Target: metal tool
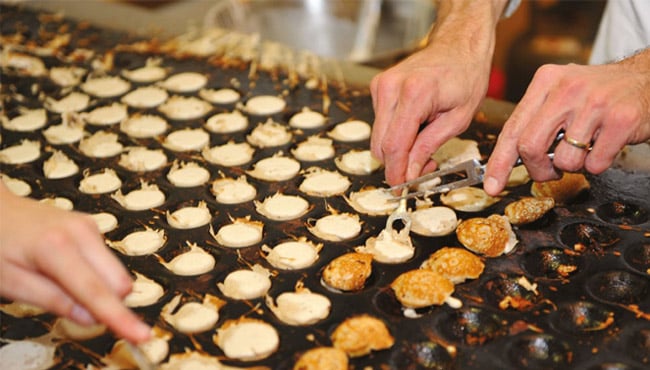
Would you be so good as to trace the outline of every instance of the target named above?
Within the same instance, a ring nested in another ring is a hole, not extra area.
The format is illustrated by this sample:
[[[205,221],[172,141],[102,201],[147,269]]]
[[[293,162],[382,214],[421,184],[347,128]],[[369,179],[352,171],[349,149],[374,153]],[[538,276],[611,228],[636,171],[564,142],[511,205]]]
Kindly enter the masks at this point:
[[[451,167],[446,168],[426,174],[417,178],[392,187],[387,190],[394,194],[397,191],[402,191],[402,195],[393,197],[393,201],[401,201],[410,199],[427,197],[434,194],[441,193],[445,193],[455,189],[471,186],[483,182],[486,168],[486,165],[481,163],[476,159],[465,161]],[[439,185],[430,188],[408,193],[408,189],[435,179],[440,178],[443,182]],[[444,183],[444,176],[456,175],[462,177],[460,180]],[[564,132],[560,131],[556,137],[555,144],[564,138]],[[522,158],[518,158],[514,165],[515,166],[523,164]],[[551,152],[546,155],[552,160],[555,154]]]
[[[139,369],[142,370],[156,370],[156,367],[149,359],[140,348],[128,341],[124,341],[127,349],[130,353]]]

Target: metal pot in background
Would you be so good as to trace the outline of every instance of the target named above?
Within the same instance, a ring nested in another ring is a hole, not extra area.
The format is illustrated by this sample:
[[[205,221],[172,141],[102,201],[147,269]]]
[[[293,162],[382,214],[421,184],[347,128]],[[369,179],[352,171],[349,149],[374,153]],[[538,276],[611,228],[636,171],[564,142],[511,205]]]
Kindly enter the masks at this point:
[[[427,34],[435,17],[434,3],[429,0],[219,0],[207,13],[204,20],[204,26],[226,28],[247,33],[258,33],[263,40],[277,41],[295,49],[306,49],[323,56],[380,67],[390,64],[416,49],[420,40]]]

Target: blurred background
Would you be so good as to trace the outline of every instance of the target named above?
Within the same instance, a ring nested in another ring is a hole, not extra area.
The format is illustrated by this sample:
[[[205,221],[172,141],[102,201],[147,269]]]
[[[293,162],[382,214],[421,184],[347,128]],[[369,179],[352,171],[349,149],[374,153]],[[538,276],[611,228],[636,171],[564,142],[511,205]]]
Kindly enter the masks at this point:
[[[43,0],[25,1],[13,0],[31,6],[54,11],[104,27],[114,28],[145,36],[172,37],[189,31],[212,27],[227,28],[242,32],[259,34],[261,39],[280,42],[296,49],[306,49],[323,56],[352,62],[383,69],[399,61],[420,47],[435,17],[434,0]],[[499,24],[492,76],[488,96],[517,103],[535,71],[542,64],[586,63],[588,58],[606,0],[523,0],[521,6],[510,18],[502,20]]]

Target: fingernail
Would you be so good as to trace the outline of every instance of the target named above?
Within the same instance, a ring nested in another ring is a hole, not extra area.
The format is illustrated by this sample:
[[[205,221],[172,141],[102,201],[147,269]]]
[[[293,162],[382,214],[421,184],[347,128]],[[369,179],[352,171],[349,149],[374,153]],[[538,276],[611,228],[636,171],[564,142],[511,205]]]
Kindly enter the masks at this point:
[[[421,166],[417,163],[410,163],[407,169],[406,178],[407,181],[418,177],[420,174],[422,170],[422,166]]]
[[[490,195],[494,195],[498,193],[500,189],[499,188],[499,184],[496,178],[489,176],[484,179],[484,191]]]
[[[133,328],[135,336],[142,339],[142,341],[145,341],[151,338],[151,328],[146,324],[142,322],[140,322]]]
[[[97,323],[94,318],[86,309],[79,305],[74,305],[70,313],[70,318],[74,321],[80,324],[85,325],[93,325]]]

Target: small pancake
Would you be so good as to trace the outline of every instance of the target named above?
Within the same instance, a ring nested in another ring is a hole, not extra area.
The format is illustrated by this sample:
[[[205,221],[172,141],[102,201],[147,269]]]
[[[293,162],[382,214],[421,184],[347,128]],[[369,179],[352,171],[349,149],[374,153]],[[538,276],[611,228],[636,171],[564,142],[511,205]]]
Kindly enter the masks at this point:
[[[325,116],[319,112],[313,111],[307,107],[304,107],[301,111],[292,116],[289,121],[289,126],[302,129],[312,129],[320,127],[324,125],[326,121]]]
[[[9,191],[15,195],[25,197],[31,194],[32,190],[31,186],[26,182],[22,180],[13,178],[4,174],[0,173],[0,177],[2,181]]]
[[[156,115],[143,115],[135,114],[120,124],[120,130],[129,136],[135,138],[152,138],[164,134],[169,127],[167,121],[161,117]]]
[[[209,209],[205,203],[202,201],[196,206],[187,206],[178,209],[172,213],[167,210],[167,221],[170,226],[177,229],[190,229],[200,227],[208,224],[211,219],[211,214]]]
[[[247,141],[252,145],[261,148],[275,147],[284,145],[290,142],[293,136],[293,134],[289,131],[285,125],[276,122],[269,118],[266,122],[258,124],[247,137]]]
[[[248,126],[249,122],[247,117],[242,114],[237,110],[231,111],[233,112],[220,113],[210,116],[206,122],[205,127],[208,131],[219,134],[223,134],[232,133],[245,130]]]
[[[82,140],[84,136],[84,130],[82,124],[75,122],[67,122],[67,121],[57,125],[52,125],[41,132],[49,144],[56,145],[71,144],[76,143]]]
[[[264,253],[266,259],[273,267],[284,270],[296,270],[306,268],[311,266],[319,259],[319,252],[324,245],[314,243],[303,237],[297,240],[286,241],[278,244],[271,248],[267,245],[263,245],[261,248]]]
[[[336,171],[330,171],[315,167],[310,167],[305,172],[304,179],[299,186],[299,190],[307,195],[319,197],[329,197],[343,194],[347,191],[351,184],[350,180]]]
[[[76,86],[80,84],[82,79],[86,73],[86,69],[80,67],[74,66],[61,66],[59,67],[51,67],[49,71],[49,76],[52,81],[56,84],[62,87],[69,87]]]
[[[128,117],[128,113],[127,108],[124,104],[114,103],[107,106],[102,106],[94,109],[90,112],[84,117],[86,122],[92,125],[99,126],[108,126],[113,125],[119,123]]]
[[[166,77],[167,73],[166,69],[159,65],[160,59],[152,59],[148,59],[145,66],[130,70],[122,70],[122,76],[134,82],[141,83],[150,83],[162,80]]]
[[[334,347],[344,351],[351,357],[359,357],[369,354],[373,351],[377,351],[387,349],[393,346],[395,340],[391,334],[383,321],[367,314],[363,314],[350,317],[337,326],[331,335],[332,343]]]
[[[101,212],[95,213],[90,215],[95,221],[100,232],[105,234],[116,229],[118,225],[118,221],[116,217],[112,214],[107,212]]]
[[[468,251],[462,248],[443,247],[432,254],[421,264],[420,268],[430,270],[435,272],[450,280],[454,284],[462,283],[467,279],[476,279],[481,275],[484,269],[484,264],[479,257]]]
[[[130,92],[121,98],[121,102],[133,108],[144,109],[154,108],[164,103],[169,97],[169,95],[166,90],[153,86],[144,86]]]
[[[352,239],[359,235],[361,231],[361,222],[359,217],[357,214],[345,213],[339,214],[331,214],[316,220],[313,226],[308,226],[308,230],[317,237],[324,240],[337,242]]]
[[[115,156],[119,154],[123,151],[123,145],[118,140],[118,135],[114,133],[106,131],[96,131],[93,135],[81,140],[79,144],[79,150],[88,157],[93,158],[107,158]]]
[[[243,317],[237,320],[228,320],[219,328],[213,340],[228,358],[243,361],[254,361],[266,358],[278,350],[280,339],[277,330],[269,324],[261,320]]]
[[[132,284],[132,290],[124,299],[124,304],[128,307],[133,308],[150,306],[158,302],[165,292],[162,286],[155,281],[139,273],[135,273],[136,277]]]
[[[45,109],[39,108],[41,109],[21,109],[19,115],[8,120],[4,115],[0,116],[2,123],[2,127],[8,130],[20,132],[32,132],[43,128],[47,123],[47,114]]]
[[[24,139],[18,144],[0,150],[0,163],[15,165],[30,163],[38,159],[41,155],[41,145],[39,141],[33,141]]]
[[[277,193],[266,198],[261,202],[255,200],[254,202],[257,212],[266,217],[272,220],[279,221],[286,221],[296,219],[306,214],[310,207],[309,202],[300,196],[292,195],[288,195],[280,193]]]
[[[233,89],[227,88],[223,88],[219,89],[201,89],[199,92],[199,96],[203,99],[211,103],[216,104],[231,104],[235,103],[240,100],[241,96],[239,92]]]
[[[208,272],[212,270],[216,263],[215,258],[209,253],[197,245],[192,243],[188,243],[190,250],[177,255],[170,261],[166,262],[161,259],[161,263],[170,271],[176,275],[183,276],[197,276]]]
[[[298,144],[291,152],[295,158],[301,161],[322,161],[328,159],[333,158],[335,154],[335,150],[331,139],[323,138],[316,135],[308,137],[305,141]]]
[[[464,187],[452,190],[447,193],[441,195],[440,199],[443,204],[458,211],[467,212],[479,212],[486,209],[499,201],[502,198],[489,196],[482,188],[474,187]]]
[[[456,234],[459,241],[470,251],[490,257],[496,257],[511,250],[516,243],[516,237],[513,238],[513,233],[509,223],[504,216],[496,215],[492,215],[487,218],[472,218],[461,222],[456,229]]]
[[[565,172],[561,179],[557,180],[542,182],[533,182],[531,189],[531,194],[535,197],[552,197],[557,205],[565,205],[571,202],[579,195],[590,188],[590,184],[585,175],[578,173],[573,173]]]
[[[338,169],[346,173],[354,175],[368,175],[381,168],[382,164],[374,158],[369,150],[357,150],[353,149],[336,158],[335,159],[335,164]]]
[[[79,172],[79,168],[76,163],[62,152],[57,150],[54,150],[51,157],[44,161],[43,166],[43,172],[46,178],[51,179],[60,179],[69,177],[74,175]]]
[[[179,93],[185,93],[197,91],[205,86],[207,82],[207,77],[203,74],[195,72],[182,72],[170,76],[165,80],[159,83],[160,86],[172,92]]]
[[[366,140],[370,138],[371,130],[371,126],[367,122],[359,120],[351,120],[337,124],[332,130],[327,133],[329,137],[333,138],[335,140],[343,142],[354,142]]]
[[[434,305],[441,305],[454,291],[454,284],[447,278],[433,271],[424,269],[414,269],[401,274],[389,285],[395,293],[396,297],[404,307],[417,309]]]
[[[94,174],[84,173],[84,177],[81,181],[79,187],[80,191],[87,194],[103,194],[115,191],[121,187],[122,183],[114,170],[106,168]]]
[[[210,174],[208,170],[200,166],[195,162],[187,162],[189,163],[175,161],[167,175],[167,178],[174,186],[182,188],[194,187],[202,185],[208,182],[210,178]]]
[[[124,208],[131,211],[140,211],[152,209],[163,205],[166,199],[165,194],[154,184],[149,184],[142,181],[140,189],[136,189],[124,195],[122,193],[120,189],[110,197],[114,199]]]
[[[448,168],[463,162],[475,159],[480,161],[481,157],[478,147],[478,142],[474,140],[461,139],[457,137],[453,137],[440,146],[438,150],[432,155],[432,159],[438,164],[438,168],[443,169]]]
[[[255,150],[246,142],[237,143],[230,141],[228,143],[210,148],[205,147],[202,151],[202,156],[209,162],[218,165],[229,167],[239,166],[248,163],[252,160]]]
[[[275,181],[285,181],[293,178],[300,172],[300,163],[292,158],[286,157],[281,155],[282,154],[262,159],[254,164],[252,169],[245,172],[253,177],[258,179],[272,182]]]
[[[280,321],[286,324],[294,326],[300,326],[311,325],[321,321],[329,316],[331,305],[330,300],[324,295],[312,292],[305,288],[298,289],[294,292],[285,292],[280,294],[274,299],[268,295],[266,298],[266,305]]]
[[[107,98],[119,96],[125,94],[130,88],[130,83],[117,76],[103,76],[105,77],[90,78],[80,85],[81,89],[86,93],[99,98]]]
[[[372,264],[373,256],[366,253],[350,252],[335,258],[326,265],[322,272],[322,281],[329,287],[341,291],[349,292],[350,291],[357,291],[363,289],[368,278],[372,272]]]
[[[216,297],[206,293],[202,302],[190,301],[181,305],[181,301],[182,295],[177,295],[161,309],[160,315],[163,320],[180,332],[186,334],[195,334],[205,332],[215,326],[219,318],[219,309],[224,303]]]
[[[76,92],[71,92],[71,93],[62,98],[58,100],[51,98],[46,98],[44,106],[50,111],[61,114],[69,112],[79,112],[84,110],[88,107],[90,99],[88,95],[82,93]]]
[[[246,300],[260,298],[266,295],[271,286],[270,271],[259,265],[255,265],[248,269],[243,269],[234,271],[228,274],[222,283],[217,283],[217,286],[224,295],[230,298],[240,300]]]
[[[164,147],[173,151],[179,152],[198,151],[209,145],[210,137],[208,133],[199,128],[196,129],[186,128],[184,129],[174,131],[168,134],[163,143]]]
[[[145,229],[132,232],[127,235],[122,239],[118,241],[107,241],[107,244],[111,247],[126,255],[133,256],[141,256],[155,253],[163,247],[167,240],[164,229],[159,229],[157,230],[146,227]]]
[[[521,225],[531,223],[541,218],[549,211],[555,207],[555,200],[551,197],[525,197],[506,205],[504,212],[510,223],[514,225]]]
[[[226,178],[217,179],[212,183],[211,190],[215,197],[216,201],[222,204],[238,204],[250,201],[256,198],[257,192],[256,188],[247,182],[246,176],[243,175],[236,179]]]
[[[236,219],[230,224],[222,226],[214,236],[215,240],[224,247],[237,248],[247,247],[261,242],[263,235],[263,223],[246,219]]]
[[[415,253],[415,249],[409,236],[409,230],[405,228],[398,232],[394,229],[385,229],[381,231],[379,235],[375,237],[371,237],[366,240],[365,246],[361,246],[354,248],[358,252],[371,254],[374,260],[381,263],[393,264],[405,262],[411,259]]]
[[[372,188],[368,187],[356,192],[350,193],[349,197],[345,197],[347,203],[359,213],[375,216],[383,216],[388,215],[394,211],[398,206],[398,202],[392,201],[393,197],[385,188]]]
[[[213,108],[211,104],[195,97],[187,97],[174,95],[168,99],[162,104],[158,106],[158,110],[165,115],[169,119],[186,121],[201,118],[210,112]]]
[[[340,349],[331,347],[317,347],[309,350],[300,355],[300,356],[294,365],[293,370],[348,370],[348,358],[346,353]]]
[[[69,199],[62,197],[47,197],[49,198],[44,198],[39,200],[40,203],[45,204],[64,210],[68,211],[72,211],[74,209],[74,205],[72,201]]]
[[[279,113],[285,108],[286,104],[284,99],[276,96],[266,95],[259,95],[261,96],[256,96],[249,99],[244,106],[244,110],[250,114],[257,115],[265,116],[274,114]]]
[[[167,158],[162,149],[148,149],[145,147],[130,147],[125,149],[126,153],[121,155],[118,164],[130,171],[137,172],[145,172],[158,170],[167,164]]]
[[[411,231],[417,234],[430,237],[437,236],[444,236],[454,232],[459,222],[455,212],[451,209],[447,207],[438,206],[434,207],[421,208],[414,211],[410,212],[411,222]]]

